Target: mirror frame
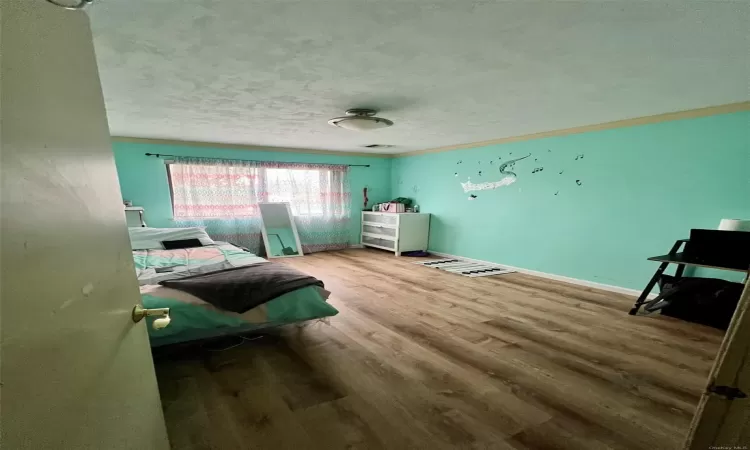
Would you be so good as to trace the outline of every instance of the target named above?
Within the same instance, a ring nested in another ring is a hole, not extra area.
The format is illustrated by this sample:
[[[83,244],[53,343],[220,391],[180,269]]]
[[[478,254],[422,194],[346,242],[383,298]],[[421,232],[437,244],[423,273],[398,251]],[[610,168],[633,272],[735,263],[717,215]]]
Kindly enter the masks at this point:
[[[275,258],[282,258],[304,256],[293,214],[292,213],[290,202],[258,202],[261,219],[261,228],[262,236],[266,252],[266,259]],[[266,226],[263,216],[261,205],[284,205],[286,209],[288,217],[290,221],[292,230],[294,235],[298,253],[295,255],[286,255],[276,256],[270,254],[270,248]]]

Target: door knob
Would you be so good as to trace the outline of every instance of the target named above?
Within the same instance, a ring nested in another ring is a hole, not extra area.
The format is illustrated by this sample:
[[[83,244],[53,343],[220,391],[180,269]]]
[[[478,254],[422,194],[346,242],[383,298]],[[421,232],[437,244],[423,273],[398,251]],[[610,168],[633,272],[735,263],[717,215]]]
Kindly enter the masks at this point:
[[[151,326],[156,330],[164,328],[170,324],[171,320],[169,315],[170,311],[170,308],[160,308],[148,309],[144,308],[140,305],[136,305],[133,309],[132,314],[132,318],[133,322],[138,323],[146,317],[157,317]]]

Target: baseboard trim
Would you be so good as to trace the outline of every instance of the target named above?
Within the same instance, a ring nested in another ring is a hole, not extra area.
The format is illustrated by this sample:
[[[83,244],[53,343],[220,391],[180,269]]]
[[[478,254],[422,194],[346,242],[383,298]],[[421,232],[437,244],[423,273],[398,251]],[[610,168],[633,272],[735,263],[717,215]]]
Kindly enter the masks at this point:
[[[642,293],[638,290],[579,279],[553,274],[533,270],[471,258],[431,250],[427,250],[432,254],[443,257],[452,258],[456,258],[493,266],[497,266],[517,271],[517,272],[542,278],[598,289],[622,294],[637,297]],[[647,297],[650,299],[656,298],[657,294],[652,293]]]

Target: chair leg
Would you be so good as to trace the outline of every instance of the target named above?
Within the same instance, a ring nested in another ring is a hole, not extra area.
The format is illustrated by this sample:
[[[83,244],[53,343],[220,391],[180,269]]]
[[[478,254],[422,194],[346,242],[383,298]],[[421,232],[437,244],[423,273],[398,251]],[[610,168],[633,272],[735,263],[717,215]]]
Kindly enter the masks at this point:
[[[675,278],[678,280],[682,278],[685,269],[685,265],[681,264],[680,264],[676,270],[675,273]]]
[[[646,301],[650,293],[653,289],[656,284],[667,267],[669,263],[662,263],[657,270],[654,275],[649,282],[646,287],[638,298],[633,307],[628,314],[632,315],[636,315],[641,307]]]

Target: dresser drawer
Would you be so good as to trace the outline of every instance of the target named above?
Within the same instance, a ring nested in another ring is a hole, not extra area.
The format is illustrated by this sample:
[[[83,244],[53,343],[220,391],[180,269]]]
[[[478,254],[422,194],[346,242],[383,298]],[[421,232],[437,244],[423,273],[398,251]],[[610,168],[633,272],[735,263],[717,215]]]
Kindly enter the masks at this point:
[[[390,238],[395,239],[397,235],[397,228],[393,228],[385,226],[363,223],[362,228],[362,233],[364,234],[384,236]]]
[[[368,245],[389,250],[395,250],[396,242],[392,240],[378,238],[370,236],[364,235],[362,237],[362,245]]]
[[[398,217],[396,213],[391,213],[363,212],[362,221],[380,225],[385,225],[393,227],[397,226],[398,222]]]

